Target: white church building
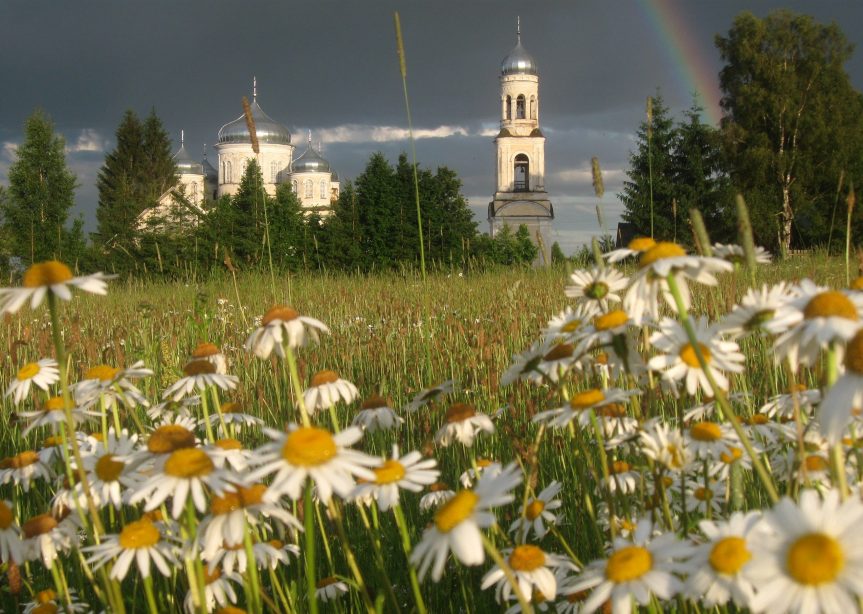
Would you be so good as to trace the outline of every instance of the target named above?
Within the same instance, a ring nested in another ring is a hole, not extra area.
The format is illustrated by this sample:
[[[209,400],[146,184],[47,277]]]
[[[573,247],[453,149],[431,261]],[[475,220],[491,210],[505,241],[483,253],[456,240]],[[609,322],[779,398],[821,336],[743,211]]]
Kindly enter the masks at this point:
[[[487,210],[491,236],[496,235],[506,224],[514,231],[522,224],[527,227],[535,244],[540,248],[539,264],[550,264],[551,230],[554,211],[545,188],[545,138],[539,126],[540,108],[538,68],[535,60],[521,45],[520,23],[517,32],[517,44],[502,61],[500,75],[500,131],[495,139],[496,153],[496,190]]]

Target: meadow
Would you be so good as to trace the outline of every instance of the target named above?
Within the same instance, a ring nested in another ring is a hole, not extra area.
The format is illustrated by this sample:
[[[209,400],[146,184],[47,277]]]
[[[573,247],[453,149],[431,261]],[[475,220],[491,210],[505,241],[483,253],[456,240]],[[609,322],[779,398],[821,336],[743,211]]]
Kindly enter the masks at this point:
[[[115,279],[104,297],[76,290],[71,302],[59,301],[2,315],[0,369],[4,420],[0,439],[0,555],[6,575],[0,598],[4,612],[312,611],[454,612],[631,610],[728,611],[765,602],[755,585],[800,596],[803,611],[828,611],[857,601],[862,549],[823,523],[778,547],[788,565],[769,568],[770,547],[783,533],[768,530],[780,496],[801,515],[820,513],[843,530],[830,511],[861,519],[856,437],[834,441],[818,432],[817,400],[843,379],[841,347],[855,339],[856,324],[825,340],[811,363],[774,346],[775,339],[814,318],[801,298],[830,293],[794,285],[805,279],[837,289],[845,287],[845,264],[822,255],[806,255],[757,267],[756,286],[788,282],[781,306],[804,314],[770,335],[709,330],[718,342],[739,344],[739,351],[704,339],[667,350],[676,313],[659,298],[656,308],[671,321],[619,311],[629,280],[594,271],[583,284],[562,268],[433,273],[425,281],[411,273],[368,276],[305,274],[275,279],[254,272],[170,283]],[[645,251],[620,269],[647,284],[689,281],[692,314],[720,323],[753,284],[741,265],[713,270],[718,286],[697,284],[703,258]],[[689,392],[653,359],[664,352],[699,372],[698,361],[740,354],[715,368],[729,380],[710,393],[702,377]],[[250,333],[282,321],[284,359],[250,339]],[[67,357],[55,374],[46,362],[37,375],[23,368],[57,356],[59,347]],[[839,318],[856,322],[863,306],[856,290],[842,294],[855,311]],[[793,565],[793,548],[804,548],[812,563]],[[78,446],[64,445],[74,421]],[[349,427],[366,410],[362,430]],[[590,295],[597,283],[608,285],[600,296]],[[663,262],[671,269],[645,272]]]

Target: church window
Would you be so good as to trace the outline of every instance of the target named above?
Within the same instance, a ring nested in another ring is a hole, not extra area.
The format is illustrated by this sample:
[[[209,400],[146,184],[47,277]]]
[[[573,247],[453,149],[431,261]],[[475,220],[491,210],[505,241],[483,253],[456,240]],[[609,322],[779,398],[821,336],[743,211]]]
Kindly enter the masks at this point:
[[[298,182],[295,180],[293,180],[292,183],[292,190],[296,195],[298,192]]]
[[[311,179],[307,179],[305,182],[305,198],[314,198],[314,188],[313,183]]]
[[[531,96],[530,101],[530,119],[535,120],[537,119],[537,111],[536,100],[535,96]]]
[[[232,183],[232,165],[231,161],[227,161],[225,164],[225,183]]]
[[[277,163],[276,161],[272,161],[270,171],[271,169],[271,183],[275,183],[277,179],[277,174],[278,172],[277,167]]]
[[[505,107],[505,116],[507,120],[512,120],[512,101],[511,96],[508,95],[506,98]]]
[[[526,115],[525,114],[525,96],[521,93],[516,100],[516,119],[525,119]]]
[[[198,192],[198,184],[196,183],[192,183],[191,186],[191,193],[190,193],[192,201],[196,200]]]
[[[326,182],[321,180],[320,185],[320,198],[322,199],[326,199],[327,195]]]
[[[518,192],[523,191],[529,191],[529,158],[524,154],[519,154],[515,157],[514,176],[514,191]]]

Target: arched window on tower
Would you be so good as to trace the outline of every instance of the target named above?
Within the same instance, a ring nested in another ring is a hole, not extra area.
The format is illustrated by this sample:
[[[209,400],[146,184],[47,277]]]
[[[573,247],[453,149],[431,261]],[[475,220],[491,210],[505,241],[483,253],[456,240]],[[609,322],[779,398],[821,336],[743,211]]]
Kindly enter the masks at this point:
[[[307,179],[305,182],[305,197],[310,199],[314,197],[314,188],[313,183],[311,179]]]
[[[298,182],[295,180],[293,180],[292,183],[292,190],[296,195],[298,192]]]
[[[519,94],[516,100],[516,119],[526,119],[526,114],[525,106],[526,102],[524,94]]]
[[[226,181],[226,163],[223,161],[221,164],[220,183],[225,183]]]
[[[193,203],[196,199],[197,201],[198,189],[198,184],[196,183],[192,183],[191,186],[190,196]]]
[[[271,174],[271,183],[275,183],[277,179],[277,172],[278,174],[277,166],[277,162],[275,161],[271,161],[271,168],[270,166]]]
[[[518,192],[523,191],[529,191],[529,158],[524,154],[519,154],[515,157],[514,174],[514,191]]]
[[[231,161],[227,161],[225,164],[225,183],[232,183],[232,165]]]
[[[536,98],[532,95],[530,99],[530,119],[535,120],[537,119],[537,109]]]
[[[505,116],[506,120],[512,120],[512,101],[511,96],[507,95],[505,102]]]
[[[327,186],[326,182],[322,180],[320,183],[320,198],[322,199],[326,199],[327,197]]]

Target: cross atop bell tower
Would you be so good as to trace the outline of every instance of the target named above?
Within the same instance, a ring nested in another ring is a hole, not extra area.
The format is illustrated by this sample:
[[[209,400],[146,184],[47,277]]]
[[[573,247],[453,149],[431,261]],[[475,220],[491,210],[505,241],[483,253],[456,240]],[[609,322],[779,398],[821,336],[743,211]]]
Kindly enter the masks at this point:
[[[539,126],[539,76],[536,62],[521,44],[520,17],[517,21],[517,44],[502,61],[500,75],[501,129],[495,140],[497,154],[496,177],[496,191],[487,211],[492,237],[505,225],[509,225],[514,233],[522,223],[527,226],[533,240],[540,249],[539,264],[550,263],[550,245],[551,223],[554,218],[553,208],[545,188],[544,136]]]

